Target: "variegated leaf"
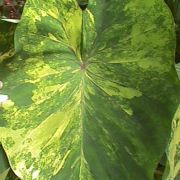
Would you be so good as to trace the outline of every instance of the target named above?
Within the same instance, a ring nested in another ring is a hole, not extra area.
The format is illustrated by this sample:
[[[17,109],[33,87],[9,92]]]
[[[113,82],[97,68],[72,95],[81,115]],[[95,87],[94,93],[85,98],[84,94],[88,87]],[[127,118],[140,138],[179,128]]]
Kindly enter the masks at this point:
[[[168,158],[166,170],[164,176],[163,180],[178,180],[180,177],[180,104],[175,115],[173,119],[172,126],[171,140],[168,146],[167,151],[167,160]]]
[[[153,172],[165,149],[170,134],[171,122],[179,101],[179,82],[174,67],[174,60],[175,41],[173,21],[164,3],[160,0],[149,0],[145,1],[137,0],[89,0],[88,8],[82,12],[76,0],[27,0],[22,19],[15,33],[15,46],[16,54],[13,59],[6,61],[0,65],[0,76],[4,84],[3,93],[9,95],[9,100],[2,107],[0,125],[0,138],[15,173],[22,179],[31,179],[90,180],[94,179],[99,180],[126,180],[153,179]]]
[[[177,180],[180,178],[180,104],[176,112],[172,122],[172,126],[171,139],[167,149],[167,159],[168,159],[165,173],[164,174],[164,180],[174,179]],[[180,71],[179,67],[180,64],[176,64],[176,69],[179,76],[180,79]]]

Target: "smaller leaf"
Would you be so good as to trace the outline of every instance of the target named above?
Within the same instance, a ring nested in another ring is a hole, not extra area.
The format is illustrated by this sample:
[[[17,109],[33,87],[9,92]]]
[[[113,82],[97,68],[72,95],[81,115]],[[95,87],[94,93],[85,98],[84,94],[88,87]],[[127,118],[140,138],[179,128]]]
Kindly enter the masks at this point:
[[[167,166],[164,175],[163,180],[169,180],[171,179],[178,180],[178,178],[180,175],[180,156],[180,104],[176,112],[172,122],[172,126],[171,139],[166,152],[167,152],[167,157],[168,161],[167,162]]]
[[[179,78],[180,80],[180,63],[176,64],[176,70]]]
[[[0,90],[3,86],[3,84],[1,80],[0,83]]]
[[[4,172],[0,174],[0,180],[5,180],[9,172],[10,168],[8,168],[8,169],[4,171]]]
[[[2,146],[0,144],[0,174],[4,172],[4,171],[10,167],[7,157]]]
[[[9,22],[14,23],[19,23],[21,21],[18,19],[11,19],[3,18],[0,20]]]

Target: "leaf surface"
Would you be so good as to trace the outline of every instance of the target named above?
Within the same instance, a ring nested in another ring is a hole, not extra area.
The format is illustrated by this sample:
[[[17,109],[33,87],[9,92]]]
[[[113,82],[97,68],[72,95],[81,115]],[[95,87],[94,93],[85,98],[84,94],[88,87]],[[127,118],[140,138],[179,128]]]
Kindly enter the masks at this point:
[[[164,180],[169,179],[175,179],[175,180],[179,178],[180,174],[180,105],[179,105],[176,112],[172,122],[171,138],[166,152],[167,156],[167,163],[165,172],[163,178]],[[180,79],[180,64],[176,64],[176,70],[179,77]]]
[[[13,59],[0,64],[0,75],[4,83],[3,93],[8,95],[10,100],[3,104],[1,112],[0,129],[0,139],[15,173],[22,179],[42,179],[81,180],[111,180],[152,179],[155,168],[165,149],[170,133],[172,119],[179,102],[179,82],[174,67],[174,56],[175,46],[173,22],[165,5],[161,0],[149,0],[143,2],[139,0],[112,1],[98,0],[100,1],[90,0],[87,9],[82,11],[76,0],[57,0],[47,1],[30,0],[26,3],[21,21],[16,30],[15,39],[15,49],[16,53]]]
[[[171,139],[167,149],[167,164],[165,173],[163,179],[165,180],[169,179],[173,179],[178,180],[180,175],[180,106],[178,107],[172,122],[172,126]]]

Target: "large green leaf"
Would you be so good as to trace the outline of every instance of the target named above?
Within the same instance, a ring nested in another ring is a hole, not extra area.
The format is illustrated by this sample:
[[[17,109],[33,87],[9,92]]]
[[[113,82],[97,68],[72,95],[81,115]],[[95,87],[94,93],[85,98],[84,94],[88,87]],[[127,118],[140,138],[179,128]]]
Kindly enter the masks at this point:
[[[171,121],[179,102],[179,83],[174,66],[174,60],[175,43],[173,22],[168,10],[162,0],[122,0],[89,0],[88,8],[82,12],[76,0],[55,0],[47,1],[30,0],[26,3],[21,22],[16,30],[15,39],[16,56],[0,64],[0,75],[4,83],[4,93],[9,95],[10,100],[2,106],[0,125],[0,139],[16,174],[23,179],[35,179],[88,180],[92,179],[101,180],[137,180],[142,179],[151,180],[157,164],[164,152],[170,135]]]

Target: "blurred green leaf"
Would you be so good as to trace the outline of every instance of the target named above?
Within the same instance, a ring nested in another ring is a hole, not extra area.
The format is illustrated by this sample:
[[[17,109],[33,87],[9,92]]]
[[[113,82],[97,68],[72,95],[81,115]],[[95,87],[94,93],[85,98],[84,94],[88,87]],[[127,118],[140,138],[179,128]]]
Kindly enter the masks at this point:
[[[8,160],[4,151],[1,145],[0,147],[0,173],[4,172],[4,171],[10,167],[9,165]]]
[[[2,173],[0,175],[0,180],[6,180],[6,178],[8,174],[10,169],[9,168],[7,169]]]
[[[10,166],[6,155],[4,150],[2,146],[0,146],[0,180],[2,180],[5,175],[6,175],[6,180],[18,180],[19,178],[15,175]],[[7,172],[9,174],[6,174]]]

